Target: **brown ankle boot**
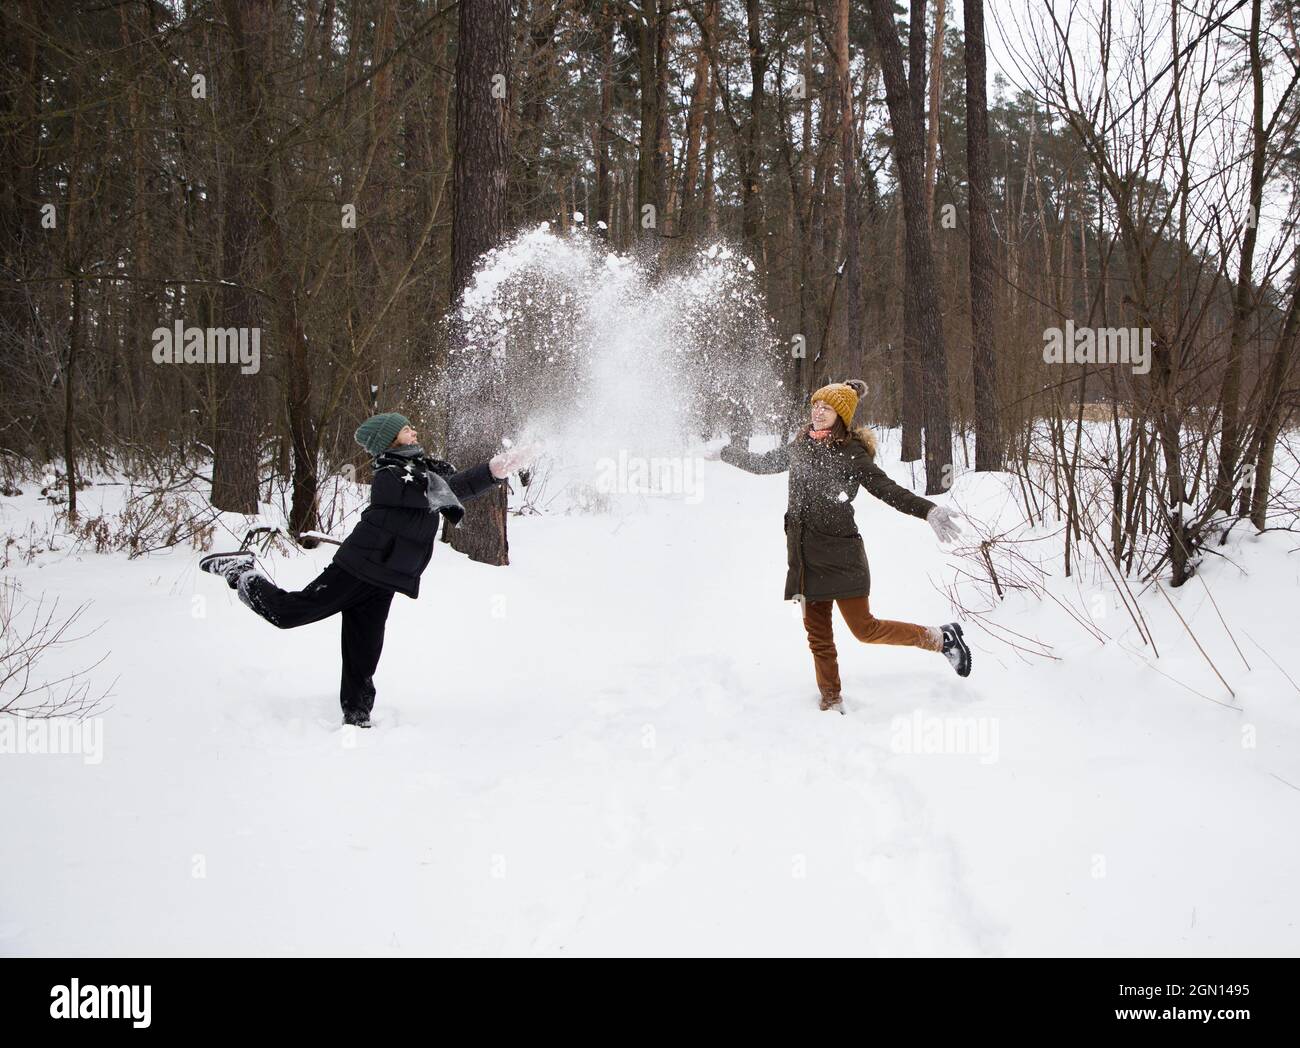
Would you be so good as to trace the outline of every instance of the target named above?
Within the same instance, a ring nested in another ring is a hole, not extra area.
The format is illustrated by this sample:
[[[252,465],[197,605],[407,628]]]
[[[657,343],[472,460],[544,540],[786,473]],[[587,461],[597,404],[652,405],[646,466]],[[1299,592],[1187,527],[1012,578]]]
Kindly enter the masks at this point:
[[[827,711],[839,706],[842,702],[842,698],[839,692],[830,692],[822,691],[819,707],[822,711]]]

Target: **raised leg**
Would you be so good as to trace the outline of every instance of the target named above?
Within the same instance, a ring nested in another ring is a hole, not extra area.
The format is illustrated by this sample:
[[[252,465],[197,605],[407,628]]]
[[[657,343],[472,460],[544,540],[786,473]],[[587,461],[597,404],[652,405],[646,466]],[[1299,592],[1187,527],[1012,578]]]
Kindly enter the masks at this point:
[[[358,600],[374,588],[331,564],[315,579],[300,591],[287,591],[278,587],[259,572],[245,572],[240,576],[237,589],[240,600],[267,621],[282,629],[292,628],[327,618]]]
[[[942,650],[942,635],[938,629],[904,622],[876,618],[870,611],[868,597],[837,600],[842,615],[854,636],[863,643],[915,646],[936,652]]]

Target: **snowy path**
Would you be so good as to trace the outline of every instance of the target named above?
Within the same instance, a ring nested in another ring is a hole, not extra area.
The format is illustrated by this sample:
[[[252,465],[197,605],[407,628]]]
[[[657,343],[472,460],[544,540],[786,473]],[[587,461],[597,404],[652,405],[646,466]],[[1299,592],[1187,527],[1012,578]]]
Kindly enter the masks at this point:
[[[1242,759],[1239,713],[1213,706],[1110,653],[1026,668],[981,644],[969,682],[925,652],[859,646],[836,618],[848,716],[820,712],[801,626],[781,597],[784,477],[755,478],[710,462],[701,501],[649,500],[610,516],[514,519],[511,569],[478,566],[439,546],[417,603],[396,597],[379,674],[375,731],[343,733],[337,726],[338,622],[279,633],[254,618],[183,551],[150,560],[48,558],[21,573],[25,585],[96,602],[88,615],[119,679],[105,724],[103,764],[88,767],[77,757],[0,756],[8,829],[0,877],[0,953],[550,954],[737,953],[957,954],[1297,952],[1295,794],[1271,775],[1300,782],[1296,722],[1278,714],[1267,746]],[[863,496],[857,501],[879,615],[943,622],[945,558],[925,526]],[[983,717],[998,728],[996,757],[898,753],[894,717]],[[302,585],[328,561],[333,548],[273,564],[280,584]]]

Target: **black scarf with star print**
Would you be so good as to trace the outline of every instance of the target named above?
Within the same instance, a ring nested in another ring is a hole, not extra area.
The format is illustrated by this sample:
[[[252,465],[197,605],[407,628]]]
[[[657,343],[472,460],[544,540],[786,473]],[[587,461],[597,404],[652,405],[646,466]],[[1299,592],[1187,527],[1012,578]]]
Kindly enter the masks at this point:
[[[389,468],[399,470],[413,478],[412,483],[423,483],[431,512],[440,512],[453,524],[457,524],[464,516],[464,506],[452,491],[444,478],[456,472],[450,464],[426,455],[420,444],[411,444],[388,449],[374,461],[374,469]]]

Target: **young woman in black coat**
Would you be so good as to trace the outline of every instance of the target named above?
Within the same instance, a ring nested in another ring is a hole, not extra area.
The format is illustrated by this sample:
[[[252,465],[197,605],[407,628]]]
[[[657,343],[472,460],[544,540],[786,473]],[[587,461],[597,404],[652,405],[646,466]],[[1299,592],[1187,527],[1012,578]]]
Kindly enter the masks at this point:
[[[258,570],[251,553],[213,554],[201,559],[200,568],[224,578],[246,605],[275,626],[288,629],[342,613],[342,672],[340,695],[344,723],[368,728],[375,697],[373,677],[382,649],[387,616],[394,592],[418,598],[420,577],[432,554],[441,519],[455,527],[464,516],[464,503],[495,489],[509,474],[531,462],[533,449],[514,449],[461,472],[442,460],[427,456],[419,444],[417,432],[400,413],[387,413],[370,417],[356,432],[356,440],[374,456],[370,503],[328,567],[300,592],[281,590]]]

